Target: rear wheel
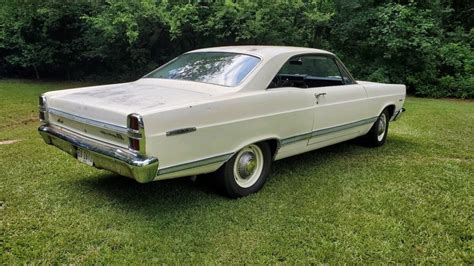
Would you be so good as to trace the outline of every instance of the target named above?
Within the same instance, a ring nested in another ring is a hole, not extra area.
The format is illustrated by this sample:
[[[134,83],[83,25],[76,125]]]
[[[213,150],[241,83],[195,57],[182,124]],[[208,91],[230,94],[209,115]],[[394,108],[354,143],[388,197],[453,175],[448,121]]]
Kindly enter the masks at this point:
[[[372,147],[378,147],[384,145],[385,142],[387,137],[389,124],[389,113],[388,109],[384,109],[370,130],[364,137],[364,141],[367,146]]]
[[[264,142],[261,143],[251,144],[244,147],[238,152],[218,170],[217,177],[221,190],[229,197],[234,198],[243,197],[256,192],[262,188],[270,172],[271,160],[271,151],[269,145]]]

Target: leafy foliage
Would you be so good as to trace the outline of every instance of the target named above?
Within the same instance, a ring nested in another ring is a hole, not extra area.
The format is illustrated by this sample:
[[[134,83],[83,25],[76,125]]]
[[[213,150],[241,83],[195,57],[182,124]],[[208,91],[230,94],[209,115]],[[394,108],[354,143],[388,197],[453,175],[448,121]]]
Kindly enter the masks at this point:
[[[0,8],[0,75],[8,77],[17,76],[26,77],[30,76],[75,79],[93,79],[128,80],[135,79],[183,52],[202,47],[239,44],[262,44],[304,46],[328,49],[339,55],[358,79],[407,84],[411,92],[419,96],[472,98],[474,94],[473,45],[473,14],[474,6],[471,1],[385,1],[363,0],[344,1],[339,0],[287,1],[228,1],[207,2],[152,0],[128,1],[76,1],[65,4],[57,1],[26,1],[20,5],[13,1],[6,1]]]
[[[22,75],[24,70],[30,68],[35,72],[36,78],[40,77],[40,72],[48,72],[48,76],[70,77],[71,72],[81,66],[81,54],[85,51],[84,31],[87,26],[80,18],[82,14],[90,12],[92,5],[79,2],[65,6],[61,2],[55,1],[38,2],[34,1],[23,3],[20,8],[14,1],[6,1],[0,9],[0,54],[9,69],[9,75],[16,74]]]

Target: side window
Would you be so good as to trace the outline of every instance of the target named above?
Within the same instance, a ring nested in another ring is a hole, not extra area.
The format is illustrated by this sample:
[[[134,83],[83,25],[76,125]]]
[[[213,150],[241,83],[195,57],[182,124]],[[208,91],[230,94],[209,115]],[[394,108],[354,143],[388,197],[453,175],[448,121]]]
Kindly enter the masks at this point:
[[[284,64],[269,86],[269,88],[284,87],[294,87],[305,88],[342,85],[345,83],[338,66],[333,58],[325,56],[311,55],[307,55],[305,56],[298,56],[292,58]]]
[[[337,63],[337,64],[341,72],[343,80],[345,85],[354,84],[355,84],[354,80],[353,79],[347,71],[347,70],[339,60]]]

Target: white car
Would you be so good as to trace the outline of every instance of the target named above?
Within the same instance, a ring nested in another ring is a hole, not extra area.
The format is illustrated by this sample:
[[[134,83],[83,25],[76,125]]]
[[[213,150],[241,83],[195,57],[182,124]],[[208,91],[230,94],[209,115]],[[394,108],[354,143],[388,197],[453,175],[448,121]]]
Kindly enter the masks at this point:
[[[195,50],[185,53],[138,80],[127,83],[54,91],[41,95],[39,100],[41,125],[38,130],[46,143],[53,145],[91,166],[111,171],[143,183],[158,180],[203,174],[218,171],[217,180],[225,192],[231,197],[241,197],[257,191],[263,186],[269,174],[272,161],[277,160],[362,136],[370,147],[384,145],[387,136],[389,121],[395,120],[402,114],[406,93],[405,85],[356,81],[338,58],[332,53],[322,50],[306,48],[271,46],[230,46]]]

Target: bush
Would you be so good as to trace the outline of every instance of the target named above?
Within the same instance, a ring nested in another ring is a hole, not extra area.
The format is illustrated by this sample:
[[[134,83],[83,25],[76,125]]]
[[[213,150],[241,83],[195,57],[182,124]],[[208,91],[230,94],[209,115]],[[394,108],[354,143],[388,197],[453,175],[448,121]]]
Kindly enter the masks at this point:
[[[358,79],[407,84],[410,93],[421,96],[473,98],[473,46],[474,34],[471,7],[463,1],[409,1],[405,3],[389,1],[382,3],[364,0],[346,1],[339,0],[289,1],[242,1],[205,2],[140,0],[136,1],[80,1],[70,2],[66,5],[59,1],[47,0],[43,1],[25,1],[20,5],[14,1],[6,1],[0,8],[0,77],[40,77],[68,79],[107,79],[115,81],[134,80],[181,53],[193,49],[210,46],[240,44],[266,44],[303,46],[327,49],[336,52]]]

